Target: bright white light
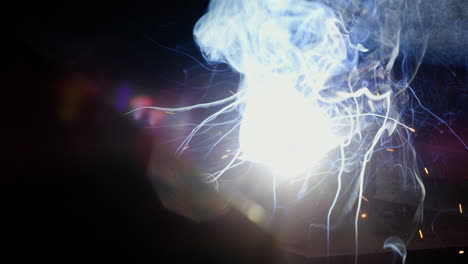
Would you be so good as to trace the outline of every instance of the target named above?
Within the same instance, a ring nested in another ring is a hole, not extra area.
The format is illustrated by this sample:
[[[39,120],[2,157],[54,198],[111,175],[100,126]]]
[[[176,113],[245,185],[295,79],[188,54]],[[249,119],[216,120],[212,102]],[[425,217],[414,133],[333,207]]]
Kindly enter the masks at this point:
[[[277,78],[272,78],[269,82],[262,81],[262,86],[249,89],[246,95],[247,100],[239,135],[241,158],[246,160],[264,164],[282,176],[292,176],[316,165],[319,160],[324,157],[326,153],[339,144],[338,139],[334,132],[331,121],[315,102],[305,97],[293,87]]]
[[[202,108],[216,107],[214,112],[194,128],[181,144],[177,154],[182,152],[194,137],[212,140],[212,135],[206,132],[215,127],[226,125],[228,131],[208,147],[208,155],[230,136],[239,141],[227,146],[233,152],[214,158],[223,162],[221,166],[216,166],[212,173],[205,173],[206,181],[218,187],[218,180],[229,170],[239,166],[247,161],[264,165],[272,169],[273,207],[276,208],[276,176],[294,178],[302,183],[301,191],[308,192],[310,178],[317,172],[336,177],[337,187],[326,220],[328,244],[333,215],[343,216],[355,209],[354,217],[356,256],[358,244],[358,222],[361,216],[360,212],[366,177],[381,173],[373,166],[369,166],[374,154],[380,155],[379,162],[401,168],[401,176],[407,182],[413,182],[419,195],[419,205],[414,218],[416,222],[422,220],[422,208],[425,192],[418,172],[416,154],[411,144],[411,133],[416,130],[401,123],[402,111],[410,101],[406,92],[412,72],[406,72],[418,66],[407,64],[409,57],[403,56],[403,62],[396,63],[401,41],[407,38],[408,33],[402,34],[407,16],[412,9],[418,15],[417,1],[357,1],[339,0],[335,1],[287,0],[211,0],[208,11],[197,23],[194,29],[194,37],[203,55],[208,61],[228,64],[241,78],[238,91],[227,99],[179,108],[152,108],[161,111],[179,112]],[[384,247],[395,250],[405,260],[406,252],[402,240],[393,238],[386,241]],[[400,82],[393,74],[393,69],[396,64],[403,74]],[[381,153],[391,149],[394,164]],[[296,177],[303,172],[311,172],[303,177]],[[411,52],[418,63],[422,60]],[[328,155],[336,148],[336,156]],[[420,50],[423,55],[425,48],[424,44]],[[329,163],[321,163],[326,157]]]

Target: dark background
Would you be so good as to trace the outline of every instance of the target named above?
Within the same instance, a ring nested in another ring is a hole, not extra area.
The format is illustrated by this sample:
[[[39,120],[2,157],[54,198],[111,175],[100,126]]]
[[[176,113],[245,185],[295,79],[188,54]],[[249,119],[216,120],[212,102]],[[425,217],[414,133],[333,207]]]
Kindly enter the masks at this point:
[[[2,126],[4,162],[0,191],[2,258],[12,258],[16,263],[25,260],[68,262],[77,260],[88,261],[134,260],[138,259],[195,262],[272,263],[273,244],[268,235],[235,212],[208,223],[198,224],[166,210],[161,204],[147,176],[147,163],[150,157],[151,139],[141,132],[141,127],[116,109],[112,97],[121,83],[130,83],[147,94],[156,93],[172,75],[181,74],[184,58],[177,60],[172,53],[156,45],[148,39],[154,37],[170,46],[191,44],[191,30],[197,18],[203,13],[206,3],[169,5],[155,2],[141,6],[134,3],[126,5],[71,2],[60,5],[42,3],[15,7],[8,11],[12,17],[14,28],[4,35],[6,76],[4,83],[4,108],[7,112]],[[70,116],[61,112],[66,105],[72,105]]]
[[[40,3],[9,6],[5,10],[9,22],[7,31],[2,34],[4,71],[5,77],[2,83],[3,96],[2,155],[3,166],[0,179],[0,227],[3,257],[15,260],[39,260],[65,262],[76,260],[140,259],[202,262],[263,263],[281,262],[287,258],[278,251],[271,237],[234,210],[215,220],[199,224],[166,210],[159,200],[147,176],[147,164],[150,157],[150,147],[154,139],[143,133],[140,125],[123,116],[113,99],[122,84],[132,84],[134,94],[156,95],[162,92],[177,93],[184,89],[184,85],[174,85],[174,80],[183,79],[184,71],[196,64],[192,59],[163,47],[178,48],[202,61],[192,40],[192,26],[204,12],[208,1],[184,1],[119,4],[86,3],[81,1],[61,4]],[[466,117],[467,73],[464,64],[437,63],[436,54],[429,54],[433,58],[423,66],[415,84],[426,88],[418,90],[419,95],[438,114],[449,120],[462,136],[466,136]],[[434,158],[433,153],[446,153],[438,177],[434,193],[449,201],[466,201],[466,152],[450,135],[439,133],[446,128],[429,118],[421,133],[419,143],[422,159],[429,161]],[[451,248],[410,253],[410,259],[419,260],[451,257],[453,262],[461,261]],[[299,256],[289,256],[290,260],[299,263],[307,261]],[[352,258],[336,257],[337,262],[353,262]],[[368,263],[374,263],[382,255],[367,257]],[[74,106],[65,112],[64,103]],[[74,95],[74,87],[78,87],[79,95]]]

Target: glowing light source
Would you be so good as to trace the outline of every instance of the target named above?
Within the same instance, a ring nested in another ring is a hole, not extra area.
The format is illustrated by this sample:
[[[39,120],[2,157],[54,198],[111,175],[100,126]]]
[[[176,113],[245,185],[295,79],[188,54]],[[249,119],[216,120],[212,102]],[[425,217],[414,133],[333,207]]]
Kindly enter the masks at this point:
[[[459,249],[458,254],[463,255],[464,254],[464,250],[460,250]]]
[[[392,146],[402,146],[392,155],[401,170],[401,177],[413,178],[419,197],[415,220],[421,219],[425,192],[408,131],[415,133],[414,129],[401,123],[402,113],[407,105],[408,98],[406,90],[409,86],[408,57],[398,64],[404,76],[401,80],[392,73],[400,48],[400,41],[408,37],[401,33],[405,25],[408,3],[404,1],[344,1],[274,0],[212,0],[207,12],[197,23],[194,29],[194,37],[204,57],[210,62],[225,63],[241,76],[238,90],[234,92],[229,89],[230,97],[217,101],[177,108],[152,108],[157,110],[177,112],[203,108],[218,107],[216,111],[196,126],[183,141],[177,153],[195,137],[201,136],[211,127],[228,124],[233,128],[216,134],[219,138],[210,151],[232,132],[236,140],[231,154],[220,157],[225,162],[215,172],[205,174],[207,182],[216,183],[225,172],[247,161],[265,165],[275,172],[272,178],[273,194],[273,208],[276,208],[276,175],[294,177],[304,172],[306,176],[317,174],[336,175],[338,185],[327,216],[327,233],[332,223],[331,215],[336,205],[344,215],[354,209],[356,257],[358,245],[358,220],[369,216],[360,212],[364,188],[373,154],[382,149],[393,152]],[[407,253],[401,240],[393,238],[386,241],[385,246],[398,252],[404,259]],[[257,219],[260,211],[254,207],[246,213],[253,219]],[[354,177],[347,189],[341,186],[344,177]],[[309,191],[310,187],[306,178],[302,190]],[[326,156],[327,161],[323,167],[319,166]],[[347,200],[344,206],[336,202]],[[406,128],[402,133],[398,126]],[[419,236],[423,238],[422,229]]]
[[[421,229],[418,230],[420,238],[423,239],[424,238],[423,233]]]
[[[425,166],[424,170],[426,174],[429,174],[429,172],[427,168]]]
[[[299,173],[314,166],[325,154],[338,144],[338,139],[333,129],[332,122],[323,111],[290,87],[289,83],[275,80],[267,84],[269,88],[266,97],[263,91],[258,92],[254,90],[247,95],[247,105],[244,113],[239,135],[241,158],[246,160],[264,164],[281,174],[292,174]]]
[[[460,214],[463,214],[462,204],[460,202],[458,205]]]

